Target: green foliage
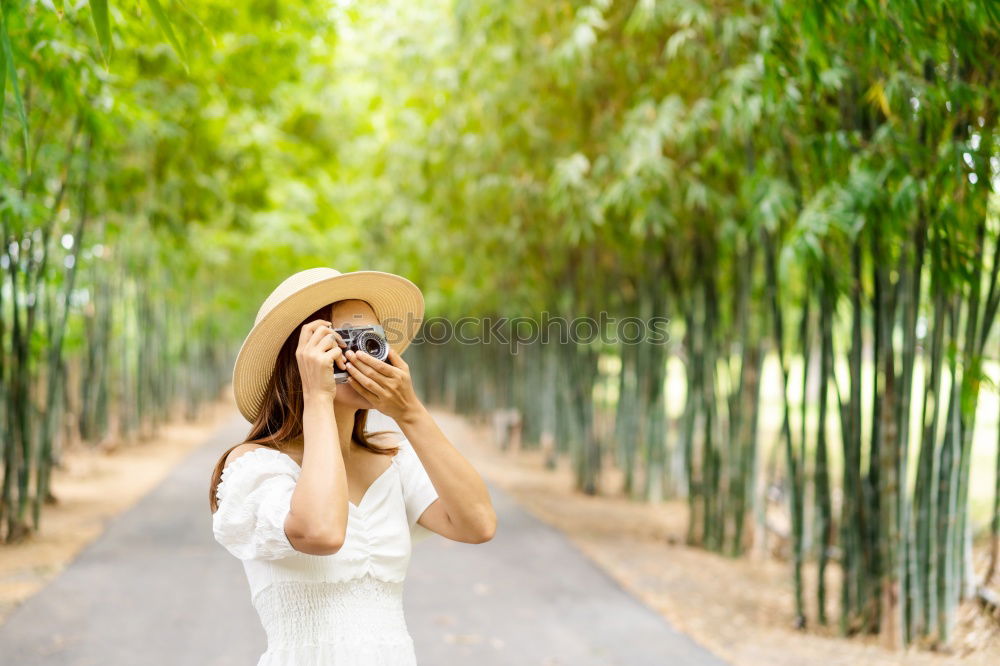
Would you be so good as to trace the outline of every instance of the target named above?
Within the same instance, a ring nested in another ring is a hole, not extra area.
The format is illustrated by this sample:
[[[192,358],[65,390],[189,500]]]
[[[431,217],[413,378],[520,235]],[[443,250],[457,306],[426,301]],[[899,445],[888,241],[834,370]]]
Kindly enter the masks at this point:
[[[185,50],[175,33],[171,22],[168,18],[161,5],[159,0],[147,0],[150,10],[156,21],[168,39],[184,65],[186,71],[189,71]]]
[[[90,0],[89,4],[97,36],[100,42],[101,49],[105,64],[109,63],[112,53],[113,46],[110,29],[107,0]]]
[[[685,330],[687,368],[736,365],[748,334],[785,353],[807,343],[787,336],[800,305],[816,298],[820,274],[830,279],[834,312],[842,313],[856,286],[863,308],[874,307],[876,286],[900,293],[913,255],[926,260],[919,317],[933,319],[932,293],[968,322],[973,292],[990,299],[989,270],[997,241],[996,202],[1000,53],[996,2],[850,0],[845,3],[687,0],[331,3],[273,1],[90,3],[5,2],[0,17],[0,205],[4,232],[5,281],[54,305],[52,322],[60,322],[59,297],[76,279],[62,352],[82,355],[98,337],[97,304],[117,303],[110,325],[116,340],[141,341],[140,325],[164,328],[164,359],[177,360],[189,336],[214,336],[232,350],[246,332],[263,297],[289,273],[314,265],[402,272],[424,288],[429,315],[668,314]],[[980,353],[948,335],[943,343],[963,373],[962,413],[967,420],[988,380]],[[22,351],[28,370],[44,366],[46,334],[35,328]],[[2,321],[28,320],[26,305],[3,301]],[[724,405],[730,381],[694,388]],[[893,309],[890,342],[913,329]],[[863,311],[865,343],[882,311]],[[850,267],[856,250],[865,268],[856,284]],[[0,343],[13,345],[9,326],[0,331]],[[123,353],[122,374],[139,362]]]
[[[0,9],[0,51],[2,51],[2,68],[3,72],[0,76],[0,115],[0,131],[3,131],[3,112],[5,107],[6,93],[6,81],[10,82],[21,127],[22,146],[25,156],[29,154],[28,122],[18,77],[14,54],[11,44],[9,32],[10,17],[8,11],[9,3],[4,3]],[[32,166],[29,158],[25,166],[27,171],[31,171]]]

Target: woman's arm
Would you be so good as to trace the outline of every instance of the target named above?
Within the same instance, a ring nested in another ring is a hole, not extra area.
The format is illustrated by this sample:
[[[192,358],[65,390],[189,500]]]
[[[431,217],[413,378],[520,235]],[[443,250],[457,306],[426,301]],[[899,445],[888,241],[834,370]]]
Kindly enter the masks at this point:
[[[296,354],[303,390],[303,426],[304,448],[302,468],[290,502],[291,506],[285,527],[287,536],[296,549],[312,554],[323,555],[336,553],[344,543],[348,517],[347,479],[334,410],[336,387],[331,367],[334,363],[346,368],[341,349],[346,345],[328,321],[316,320],[303,326]],[[330,479],[341,479],[343,483],[330,483]]]
[[[439,500],[434,502],[424,513],[419,523],[445,537],[469,543],[481,543],[493,539],[497,521],[495,512],[485,483],[474,467],[449,441],[422,403],[418,404],[397,420],[403,432],[413,447],[439,495]]]
[[[316,555],[336,554],[344,542],[348,517],[346,482],[342,484],[330,484],[330,478],[346,478],[346,471],[341,450],[334,412],[333,399],[329,394],[304,395],[303,433],[304,448],[302,469],[291,500],[291,508],[286,523],[286,535],[297,550]]]
[[[492,539],[496,528],[496,516],[485,482],[474,468],[446,437],[414,392],[408,366],[394,349],[390,349],[387,364],[363,352],[346,351],[349,383],[380,411],[396,421],[413,447],[439,495],[439,500],[431,504],[421,517],[420,524],[448,538],[469,543],[480,543]]]

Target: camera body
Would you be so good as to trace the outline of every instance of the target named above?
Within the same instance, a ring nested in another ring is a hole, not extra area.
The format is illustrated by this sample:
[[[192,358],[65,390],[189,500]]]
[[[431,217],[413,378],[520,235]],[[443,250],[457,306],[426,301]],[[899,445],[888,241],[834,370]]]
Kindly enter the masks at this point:
[[[342,351],[352,350],[356,352],[363,351],[381,361],[388,362],[389,347],[383,327],[379,325],[365,325],[367,326],[352,327],[334,330],[348,345]],[[333,364],[335,383],[346,383],[349,376],[348,371],[341,371]]]

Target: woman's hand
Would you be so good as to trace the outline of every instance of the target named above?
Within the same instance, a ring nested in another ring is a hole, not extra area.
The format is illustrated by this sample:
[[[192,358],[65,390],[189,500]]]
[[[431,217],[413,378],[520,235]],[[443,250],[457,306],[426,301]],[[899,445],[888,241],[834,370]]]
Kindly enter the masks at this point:
[[[419,404],[414,391],[408,366],[391,346],[388,353],[388,363],[377,359],[363,351],[346,350],[348,375],[348,381],[359,394],[370,402],[374,407],[394,420],[398,420]]]
[[[304,398],[327,394],[332,398],[336,395],[337,385],[334,378],[334,364],[346,370],[346,364],[342,348],[347,346],[345,341],[334,331],[330,322],[323,320],[314,320],[301,327],[300,338],[296,353]]]

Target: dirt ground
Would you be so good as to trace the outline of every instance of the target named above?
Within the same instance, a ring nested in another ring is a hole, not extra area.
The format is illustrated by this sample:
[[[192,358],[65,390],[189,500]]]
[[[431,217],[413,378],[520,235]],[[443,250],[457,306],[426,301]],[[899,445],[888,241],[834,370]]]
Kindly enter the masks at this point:
[[[687,518],[687,502],[667,502],[657,505],[628,501],[621,496],[622,475],[609,472],[603,482],[608,495],[590,496],[574,491],[569,459],[561,459],[555,470],[545,470],[543,454],[538,450],[501,452],[494,444],[492,425],[474,425],[444,412],[433,412],[447,432],[462,433],[462,440],[454,442],[487,479],[515,497],[518,503],[540,519],[564,532],[579,548],[635,596],[663,614],[674,626],[735,665],[746,666],[894,664],[933,665],[953,664],[995,666],[1000,663],[1000,620],[987,617],[973,602],[962,606],[953,655],[911,649],[901,654],[882,648],[877,637],[844,639],[836,636],[837,569],[830,567],[827,574],[829,628],[812,624],[805,632],[792,629],[793,592],[788,563],[767,557],[733,559],[683,545]],[[804,571],[807,615],[811,624],[816,615],[815,566],[807,566]],[[985,548],[976,553],[983,569]]]
[[[472,424],[445,411],[431,410],[457,446],[491,483],[505,490],[536,517],[564,532],[581,550],[629,591],[693,638],[735,665],[850,664],[983,665],[1000,663],[1000,621],[988,618],[971,603],[962,609],[955,654],[943,655],[913,650],[897,655],[881,647],[876,639],[841,639],[830,629],[811,625],[804,633],[791,628],[792,591],[787,563],[767,558],[732,559],[683,546],[687,507],[683,501],[653,505],[627,501],[612,491],[592,497],[574,491],[568,460],[561,460],[556,470],[546,470],[541,451],[498,451],[490,425]],[[59,503],[45,507],[41,532],[23,543],[0,546],[0,621],[72,561],[77,552],[101,533],[107,520],[127,509],[164,478],[173,465],[236,413],[230,400],[222,400],[207,409],[199,423],[168,425],[151,440],[106,451],[75,449],[64,453],[64,467],[53,471],[52,488]],[[609,473],[602,484],[609,489],[620,488],[621,477]],[[815,571],[806,567],[806,588],[811,594]],[[836,576],[829,577],[829,595],[836,597]],[[810,618],[814,617],[815,598],[806,598]],[[831,603],[830,619],[837,618]]]

